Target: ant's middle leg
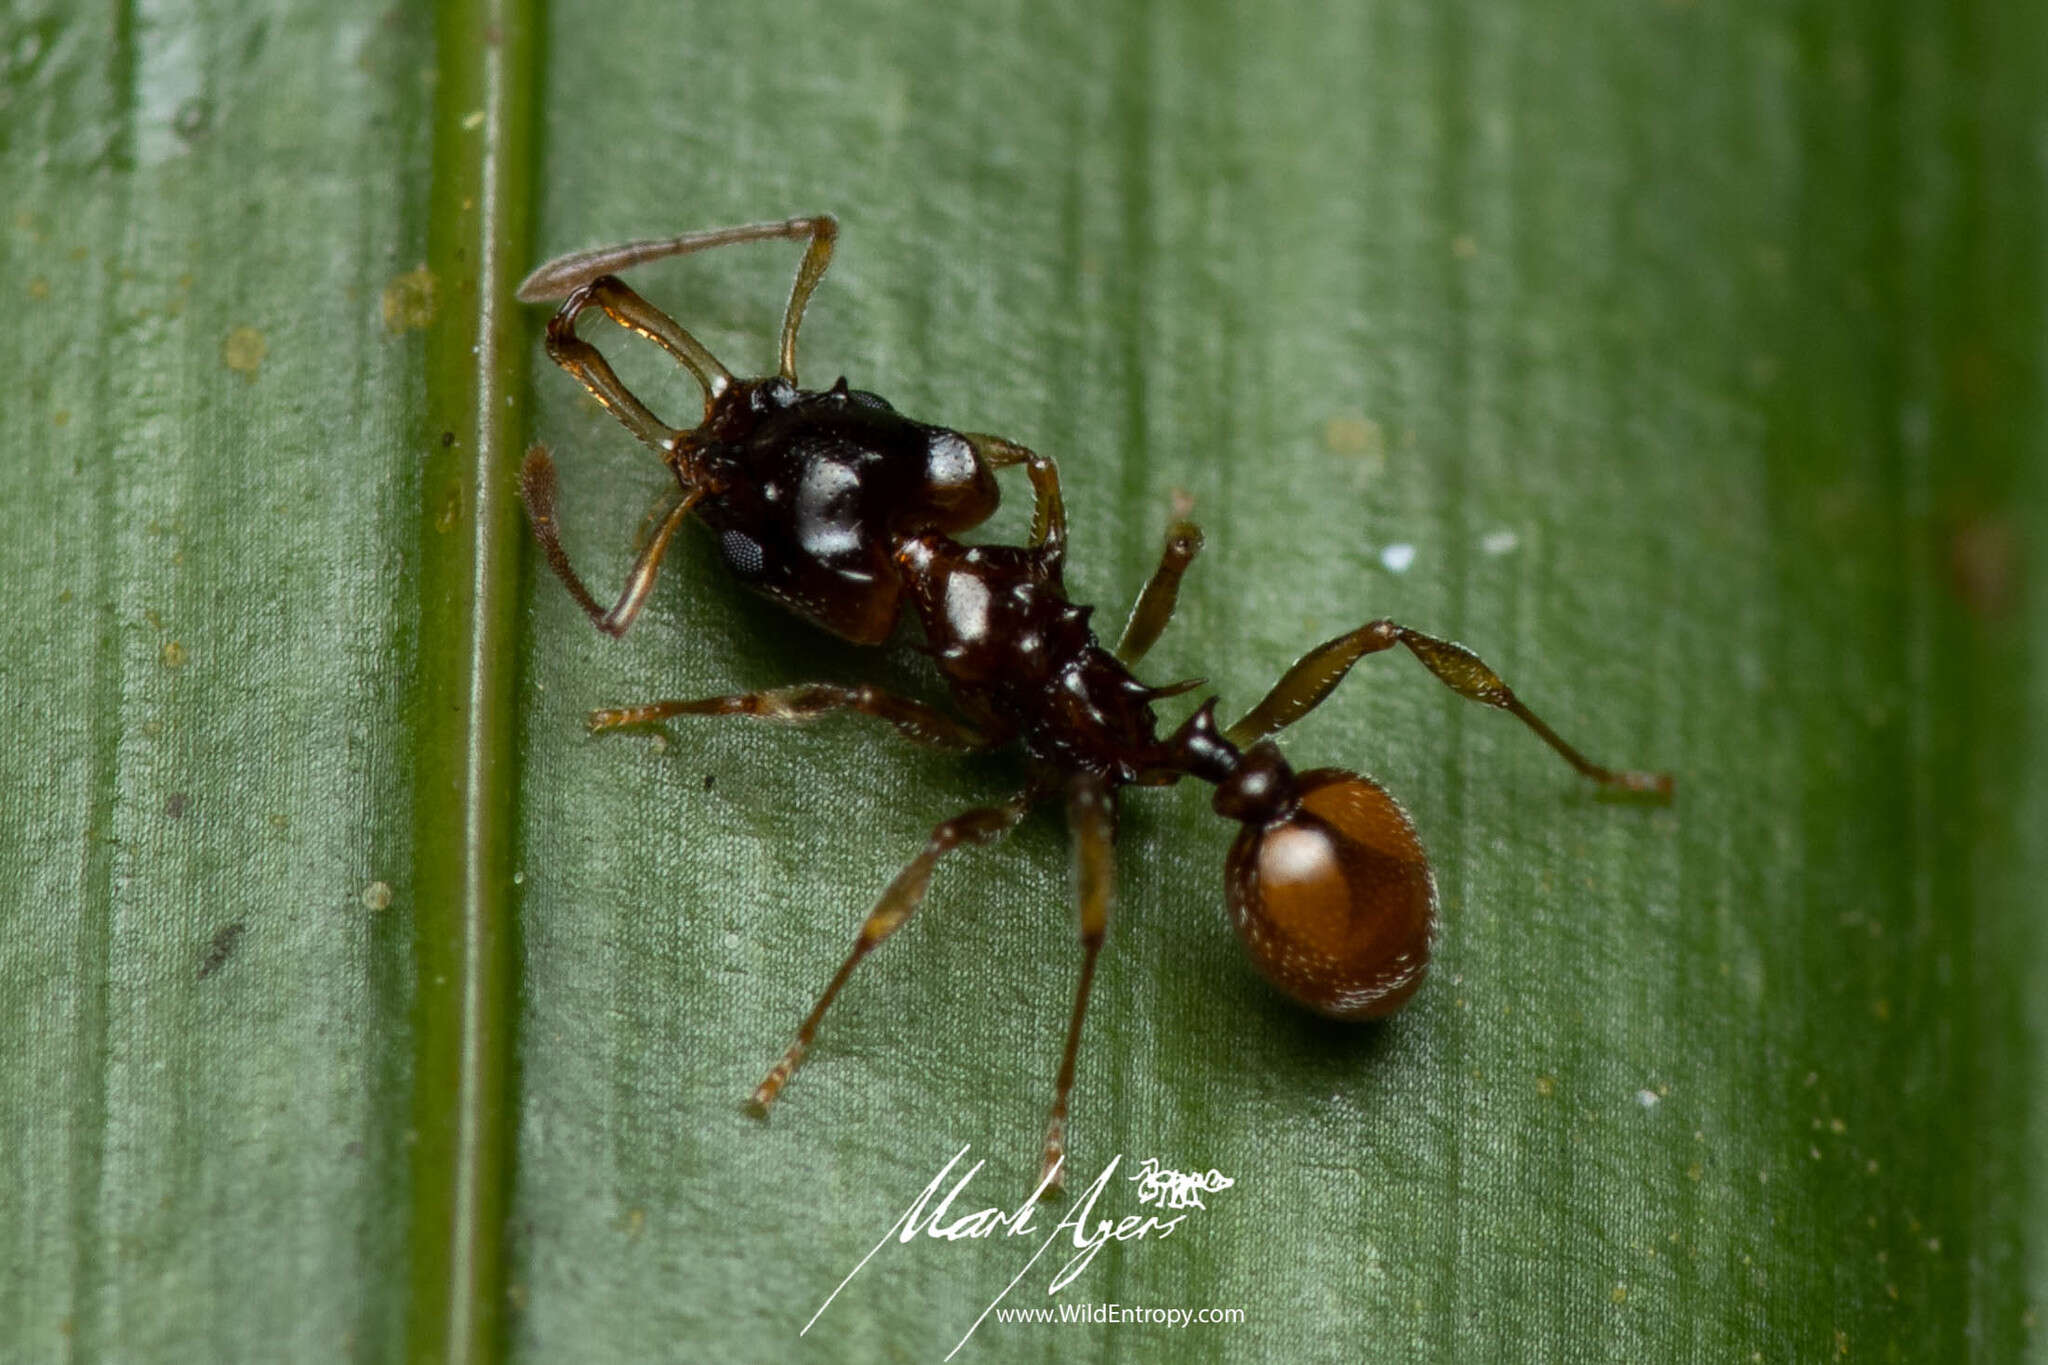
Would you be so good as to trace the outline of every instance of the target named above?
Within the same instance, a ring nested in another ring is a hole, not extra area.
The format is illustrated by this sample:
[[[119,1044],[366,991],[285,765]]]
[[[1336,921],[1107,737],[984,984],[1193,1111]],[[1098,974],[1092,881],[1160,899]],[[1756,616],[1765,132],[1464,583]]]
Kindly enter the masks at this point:
[[[1200,530],[1190,521],[1178,521],[1169,530],[1160,562],[1138,598],[1114,651],[1118,660],[1128,666],[1137,664],[1156,641],[1170,620],[1176,605],[1179,588],[1184,573],[1204,545]]]
[[[901,926],[921,904],[937,861],[963,844],[984,844],[1007,832],[1023,818],[1040,793],[1029,789],[1000,806],[973,809],[935,826],[923,850],[897,875],[863,923],[855,945],[801,1025],[795,1041],[753,1092],[747,1108],[758,1117],[765,1117],[780,1092],[809,1049],[821,1019],[861,960]]]
[[[694,489],[686,492],[665,515],[654,535],[639,554],[618,600],[608,611],[596,601],[573,568],[560,541],[555,505],[556,479],[554,463],[543,445],[531,447],[522,465],[520,492],[538,541],[549,565],[598,629],[617,638],[623,635],[638,615],[650,593],[662,559],[675,532],[702,494]]]
[[[1668,774],[1611,769],[1592,763],[1521,702],[1495,671],[1466,647],[1381,619],[1325,643],[1300,659],[1258,705],[1224,733],[1231,742],[1242,749],[1304,717],[1328,695],[1361,657],[1400,645],[1406,647],[1443,683],[1463,697],[1512,713],[1585,777],[1610,788],[1669,797],[1674,786]]]
[[[593,733],[661,721],[676,716],[743,716],[788,723],[800,723],[837,710],[850,710],[886,721],[912,741],[931,747],[967,751],[991,747],[991,738],[975,728],[924,703],[864,685],[809,684],[776,689],[687,700],[668,700],[634,706],[591,711],[588,724]]]
[[[1057,466],[1052,459],[1002,437],[981,433],[960,433],[980,458],[994,470],[1023,464],[1034,488],[1034,514],[1030,545],[1039,551],[1055,581],[1059,580],[1063,571],[1066,542],[1066,518]]]

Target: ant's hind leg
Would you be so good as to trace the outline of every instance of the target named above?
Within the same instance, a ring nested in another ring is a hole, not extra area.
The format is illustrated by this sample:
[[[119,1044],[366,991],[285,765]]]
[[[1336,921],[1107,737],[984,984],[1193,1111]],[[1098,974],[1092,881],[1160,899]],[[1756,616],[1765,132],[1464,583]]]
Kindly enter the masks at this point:
[[[1161,561],[1139,596],[1114,651],[1115,656],[1127,666],[1137,664],[1154,644],[1169,622],[1175,608],[1183,574],[1204,545],[1201,533],[1192,522],[1179,521],[1169,529]]]
[[[689,700],[668,700],[642,705],[593,711],[588,719],[591,731],[596,732],[660,721],[675,716],[745,716],[790,723],[801,723],[835,710],[850,710],[886,721],[912,741],[931,747],[968,751],[990,747],[989,736],[931,706],[871,687],[814,684]]]
[[[1521,702],[1493,669],[1465,647],[1381,619],[1325,643],[1300,659],[1253,710],[1226,731],[1226,738],[1242,749],[1302,718],[1328,695],[1361,657],[1400,645],[1406,647],[1444,684],[1463,697],[1512,713],[1588,779],[1614,789],[1669,797],[1674,786],[1668,774],[1611,769],[1592,763]]]
[[[684,494],[666,514],[651,540],[639,554],[618,600],[609,610],[600,606],[574,570],[560,541],[555,507],[556,479],[554,463],[544,447],[537,445],[529,450],[521,470],[521,496],[547,562],[598,629],[616,638],[623,635],[640,612],[654,584],[659,565],[675,532],[702,494],[693,490]]]
[[[861,960],[901,926],[923,901],[933,870],[941,858],[963,844],[985,844],[1015,827],[1034,802],[1038,793],[1027,790],[1003,805],[973,809],[935,826],[923,850],[896,876],[863,923],[854,946],[800,1026],[795,1041],[753,1092],[747,1107],[756,1117],[765,1117],[780,1092],[809,1049],[821,1019]]]
[[[796,384],[795,341],[807,303],[829,265],[838,229],[836,219],[826,214],[693,232],[669,238],[638,241],[570,253],[543,264],[523,281],[516,294],[522,301],[535,302],[563,296],[601,277],[647,262],[728,245],[757,241],[808,239],[785,312],[780,341],[780,375]]]
[[[1042,1198],[1057,1194],[1063,1186],[1069,1097],[1075,1078],[1082,1027],[1113,898],[1114,868],[1115,797],[1112,791],[1098,778],[1084,777],[1075,779],[1068,790],[1068,817],[1072,839],[1079,924],[1084,956],[1046,1132],[1038,1184]]]

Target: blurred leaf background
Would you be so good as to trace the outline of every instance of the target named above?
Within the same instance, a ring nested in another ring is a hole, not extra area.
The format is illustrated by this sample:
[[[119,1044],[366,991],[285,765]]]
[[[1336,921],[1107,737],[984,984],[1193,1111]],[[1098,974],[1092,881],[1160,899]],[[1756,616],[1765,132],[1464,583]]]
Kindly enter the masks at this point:
[[[1024,1261],[1016,1241],[890,1247],[798,1343],[796,1330],[956,1149],[988,1158],[970,1202],[1012,1204],[1024,1193],[1077,963],[1056,819],[946,866],[921,917],[862,970],[770,1124],[738,1110],[887,879],[937,819],[1006,792],[1014,767],[910,752],[858,722],[585,739],[589,706],[829,678],[930,689],[916,657],[844,649],[747,599],[691,537],[625,643],[604,641],[521,550],[506,481],[529,435],[556,449],[571,554],[599,582],[620,578],[660,470],[538,353],[538,310],[506,310],[496,284],[550,253],[632,236],[829,209],[846,232],[803,339],[808,380],[845,375],[926,419],[1011,434],[1063,462],[1076,596],[1119,618],[1182,497],[1209,537],[1151,676],[1200,675],[1242,707],[1307,645],[1380,613],[1467,641],[1595,757],[1679,774],[1668,810],[1597,802],[1537,743],[1395,660],[1375,660],[1288,740],[1296,763],[1363,767],[1401,794],[1435,856],[1446,927],[1432,983],[1388,1026],[1346,1030],[1301,1018],[1250,977],[1220,916],[1223,828],[1193,788],[1126,802],[1120,892],[1077,1089],[1076,1168],[1150,1156],[1237,1179],[1176,1236],[1108,1250],[1066,1299],[1247,1311],[1235,1327],[983,1327],[968,1350],[990,1359],[2014,1360],[2044,1358],[2044,764],[2043,439],[2048,13],[2019,3],[1376,2],[1345,7],[896,5],[339,8],[230,1],[84,7],[20,0],[0,15],[0,360],[0,570],[10,594],[0,698],[0,1354],[11,1359],[939,1359]],[[647,270],[639,282],[737,369],[766,368],[794,252],[756,248]],[[669,415],[696,401],[680,377],[609,336],[627,379]]]

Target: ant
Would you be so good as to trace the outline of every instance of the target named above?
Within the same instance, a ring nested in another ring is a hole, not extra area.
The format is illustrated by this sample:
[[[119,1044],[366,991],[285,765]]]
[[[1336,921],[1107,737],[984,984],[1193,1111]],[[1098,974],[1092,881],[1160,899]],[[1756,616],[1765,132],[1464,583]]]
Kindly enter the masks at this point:
[[[917,743],[966,751],[1020,745],[1031,775],[1017,795],[942,821],[865,917],[849,954],[749,1101],[763,1118],[811,1047],[820,1021],[859,963],[915,913],[937,864],[954,849],[998,839],[1043,800],[1063,795],[1073,841],[1082,961],[1043,1146],[1039,1193],[1059,1190],[1079,1039],[1111,906],[1117,799],[1124,786],[1168,786],[1190,776],[1214,784],[1213,809],[1239,826],[1224,869],[1228,915],[1258,972],[1304,1007],[1340,1020],[1376,1019],[1397,1010],[1421,985],[1435,926],[1434,879],[1411,819],[1383,787],[1336,767],[1295,772],[1269,737],[1315,709],[1362,657],[1402,646],[1459,696],[1512,713],[1585,777],[1607,788],[1668,799],[1669,775],[1608,769],[1590,762],[1526,707],[1492,669],[1464,646],[1379,618],[1312,649],[1239,721],[1219,726],[1213,696],[1162,738],[1151,703],[1201,686],[1200,680],[1151,687],[1132,674],[1170,620],[1183,575],[1203,544],[1195,526],[1177,522],[1115,645],[1105,649],[1062,586],[1067,521],[1055,462],[1007,439],[916,422],[842,378],[823,391],[799,386],[795,347],[803,314],[833,255],[838,222],[819,214],[571,253],[541,266],[519,286],[522,301],[565,300],[546,328],[546,351],[669,467],[680,490],[608,608],[591,596],[559,541],[554,462],[540,445],[524,457],[520,491],[545,560],[600,631],[622,637],[644,607],[673,534],[692,512],[712,530],[725,563],[744,583],[853,644],[882,645],[908,612],[964,718],[870,686],[823,683],[597,710],[588,719],[593,733],[687,716],[743,716],[794,723],[843,709],[878,718]],[[737,378],[685,329],[615,277],[629,266],[733,244],[774,240],[806,243],[782,322],[777,374]],[[626,388],[599,351],[577,335],[578,319],[592,307],[666,351],[702,386],[703,418],[688,431],[667,426]],[[997,471],[1019,466],[1032,484],[1036,508],[1026,545],[968,545],[955,539],[997,510]]]

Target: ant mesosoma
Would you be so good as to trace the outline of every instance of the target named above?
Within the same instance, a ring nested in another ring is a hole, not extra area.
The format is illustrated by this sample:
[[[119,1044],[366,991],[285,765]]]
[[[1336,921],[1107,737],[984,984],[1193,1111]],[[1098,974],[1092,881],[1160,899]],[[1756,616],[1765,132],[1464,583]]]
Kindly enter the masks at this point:
[[[795,344],[806,306],[832,256],[838,223],[824,214],[571,253],[538,268],[518,289],[525,302],[567,297],[546,328],[547,353],[669,466],[681,489],[607,609],[573,571],[557,534],[555,465],[538,445],[523,462],[521,492],[546,561],[599,629],[621,637],[643,608],[673,534],[692,511],[712,530],[725,563],[742,581],[847,641],[879,646],[908,610],[965,719],[873,687],[825,683],[593,711],[593,732],[694,714],[798,721],[845,709],[881,719],[920,744],[975,751],[1017,742],[1030,762],[1030,782],[1012,798],[941,822],[868,913],[850,953],[750,1100],[764,1116],[810,1047],[820,1020],[859,962],[904,924],[921,902],[936,864],[953,849],[998,838],[1042,800],[1063,793],[1073,840],[1083,958],[1045,1138],[1040,1191],[1058,1189],[1080,1033],[1111,904],[1117,796],[1123,786],[1166,786],[1190,776],[1214,783],[1213,809],[1239,825],[1224,872],[1229,916],[1258,971],[1303,1006],[1338,1019],[1371,1019],[1395,1011],[1420,985],[1434,934],[1433,876],[1410,818],[1377,782],[1338,768],[1294,772],[1269,737],[1314,709],[1362,657],[1402,645],[1460,696],[1511,712],[1587,778],[1611,788],[1669,797],[1669,776],[1598,767],[1566,743],[1469,650],[1382,618],[1311,650],[1238,722],[1219,726],[1213,697],[1162,739],[1150,703],[1200,686],[1199,680],[1152,688],[1131,674],[1171,618],[1181,578],[1202,545],[1194,525],[1177,523],[1114,648],[1104,649],[1062,586],[1066,520],[1054,461],[1002,438],[919,423],[842,379],[824,391],[799,387]],[[782,322],[777,374],[737,378],[686,330],[614,276],[626,267],[725,245],[779,239],[807,243]],[[703,387],[703,418],[689,431],[662,424],[575,328],[591,306],[665,350]],[[1028,544],[966,546],[953,537],[987,520],[999,503],[996,470],[1022,465],[1036,493]]]

